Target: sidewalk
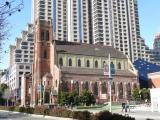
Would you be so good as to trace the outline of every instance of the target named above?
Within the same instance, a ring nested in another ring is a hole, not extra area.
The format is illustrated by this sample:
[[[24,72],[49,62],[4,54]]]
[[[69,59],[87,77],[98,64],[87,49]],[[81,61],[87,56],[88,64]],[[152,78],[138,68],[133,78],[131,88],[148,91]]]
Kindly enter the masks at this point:
[[[115,113],[125,115],[126,114],[130,116],[135,118],[137,120],[146,120],[147,119],[160,120],[160,113],[158,112],[153,112],[151,111],[151,107],[148,107],[144,105],[137,105],[134,109],[130,109],[130,111],[126,112],[128,113],[122,112],[120,109],[112,112]]]
[[[12,111],[0,110],[0,112],[10,112],[16,114],[21,114],[31,117],[39,118],[43,118],[55,120],[74,120],[71,118],[64,118],[60,117],[48,116],[42,115],[30,114],[18,112]]]

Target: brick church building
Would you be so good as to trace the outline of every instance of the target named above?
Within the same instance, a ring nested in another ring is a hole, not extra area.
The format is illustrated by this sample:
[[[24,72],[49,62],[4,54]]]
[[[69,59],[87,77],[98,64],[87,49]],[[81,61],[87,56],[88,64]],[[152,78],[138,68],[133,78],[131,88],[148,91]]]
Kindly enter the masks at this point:
[[[110,63],[115,67],[115,73],[112,77],[112,101],[117,102],[122,101],[127,99],[131,99],[131,92],[134,88],[139,87],[139,82],[137,76],[137,72],[130,61],[123,53],[118,51],[110,46],[95,45],[78,43],[62,41],[54,40],[53,36],[52,23],[44,21],[37,21],[35,24],[35,50],[33,67],[32,78],[31,96],[31,100],[29,101],[31,105],[53,104],[57,102],[57,96],[59,91],[69,92],[74,90],[79,94],[85,89],[91,91],[94,95],[97,102],[104,102],[109,101],[109,79],[108,75],[104,75],[104,67],[109,61],[108,57],[110,53]],[[24,106],[26,100],[22,99]]]

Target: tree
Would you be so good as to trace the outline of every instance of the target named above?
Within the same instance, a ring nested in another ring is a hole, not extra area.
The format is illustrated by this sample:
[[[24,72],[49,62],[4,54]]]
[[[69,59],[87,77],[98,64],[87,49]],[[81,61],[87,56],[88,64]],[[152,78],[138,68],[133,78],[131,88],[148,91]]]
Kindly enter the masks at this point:
[[[68,100],[68,102],[71,106],[71,104],[75,105],[79,105],[79,101],[80,102],[78,93],[75,91],[71,92],[70,91],[68,98],[67,96]]]
[[[0,51],[2,48],[2,41],[5,40],[8,34],[8,30],[7,27],[8,23],[6,22],[8,17],[17,12],[20,12],[23,8],[23,0],[1,0],[0,5]]]
[[[68,93],[66,92],[60,92],[58,96],[58,103],[62,105],[68,104],[68,98],[67,100]]]
[[[132,92],[132,96],[135,101],[140,101],[141,97],[140,99],[140,89],[139,88],[135,88]]]
[[[7,88],[7,90],[6,88],[2,97],[7,100],[7,105],[8,107],[8,102],[11,96],[11,92],[9,88]]]
[[[10,88],[6,85],[8,84],[1,83],[3,84],[0,84],[0,92],[4,92],[7,88]]]
[[[3,105],[4,105],[5,101],[4,95],[7,96],[5,94],[7,93],[5,91],[9,88],[6,84],[2,83],[1,85],[0,83],[0,104]]]
[[[141,99],[144,100],[150,100],[150,93],[149,89],[144,88],[142,89],[141,90]]]
[[[92,104],[95,104],[95,99],[94,95],[90,92],[86,90],[82,91],[80,98],[80,101],[86,105],[88,106]]]

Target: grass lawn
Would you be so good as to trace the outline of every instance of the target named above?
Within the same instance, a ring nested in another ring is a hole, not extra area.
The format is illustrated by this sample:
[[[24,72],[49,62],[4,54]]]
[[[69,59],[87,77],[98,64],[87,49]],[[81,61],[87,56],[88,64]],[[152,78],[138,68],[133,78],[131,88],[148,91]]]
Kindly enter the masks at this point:
[[[86,110],[92,112],[99,112],[104,110],[108,110],[109,112],[109,107],[111,106],[108,105],[99,105],[95,106],[79,106],[75,109],[81,111],[82,111]],[[113,103],[112,107],[112,110],[117,110],[121,109],[121,105],[115,105]]]

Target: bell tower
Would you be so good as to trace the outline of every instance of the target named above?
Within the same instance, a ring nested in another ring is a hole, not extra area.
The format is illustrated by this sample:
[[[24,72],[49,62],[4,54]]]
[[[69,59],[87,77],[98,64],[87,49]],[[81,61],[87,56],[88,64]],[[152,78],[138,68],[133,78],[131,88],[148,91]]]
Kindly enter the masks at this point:
[[[32,87],[32,99],[31,97],[32,105],[42,104],[42,90],[43,88],[42,83],[42,79],[45,74],[50,73],[51,69],[50,65],[50,61],[51,55],[50,57],[51,47],[52,38],[53,36],[52,23],[51,21],[47,21],[37,20],[35,23],[35,27],[34,29],[35,35],[34,39],[35,38],[34,42],[35,46],[34,51],[35,49],[34,55],[33,70]]]

